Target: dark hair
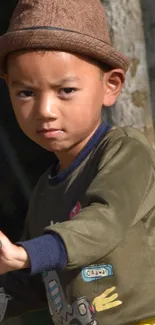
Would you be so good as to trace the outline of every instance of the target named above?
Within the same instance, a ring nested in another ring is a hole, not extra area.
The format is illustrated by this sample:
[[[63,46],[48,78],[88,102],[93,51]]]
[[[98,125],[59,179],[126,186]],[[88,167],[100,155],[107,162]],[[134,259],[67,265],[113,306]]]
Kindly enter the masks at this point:
[[[106,63],[104,63],[98,60],[94,59],[90,57],[85,57],[87,61],[97,66],[102,70],[100,71],[107,72],[108,72],[112,70],[113,68],[109,65]]]

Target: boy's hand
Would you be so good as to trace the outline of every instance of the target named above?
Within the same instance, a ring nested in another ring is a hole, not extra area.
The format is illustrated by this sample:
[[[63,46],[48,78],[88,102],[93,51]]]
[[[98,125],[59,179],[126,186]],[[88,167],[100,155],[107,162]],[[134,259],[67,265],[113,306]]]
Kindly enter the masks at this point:
[[[12,244],[8,238],[0,231],[0,274],[2,274],[6,273],[10,271],[20,270],[21,269],[28,268],[30,267],[30,263],[28,255],[25,249],[22,247]]]

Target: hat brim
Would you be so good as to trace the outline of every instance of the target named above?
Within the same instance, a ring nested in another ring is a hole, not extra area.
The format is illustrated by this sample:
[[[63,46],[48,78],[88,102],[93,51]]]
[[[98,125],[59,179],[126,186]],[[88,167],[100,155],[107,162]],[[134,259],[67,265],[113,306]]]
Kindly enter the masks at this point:
[[[103,42],[102,40],[96,39],[88,35],[84,35],[79,33],[63,30],[31,29],[24,30],[20,30],[16,31],[8,32],[0,37],[0,77],[3,78],[4,76],[4,60],[7,55],[15,51],[31,49],[35,49],[54,50],[67,52],[87,56],[109,65],[113,68],[120,68],[126,71],[129,67],[130,61],[126,56],[121,53],[117,51],[111,46]]]

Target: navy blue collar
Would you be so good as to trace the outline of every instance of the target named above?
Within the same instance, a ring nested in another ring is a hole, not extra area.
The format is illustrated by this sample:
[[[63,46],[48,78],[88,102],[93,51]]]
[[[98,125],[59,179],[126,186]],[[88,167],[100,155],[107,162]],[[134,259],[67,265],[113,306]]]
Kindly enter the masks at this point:
[[[51,166],[50,174],[49,177],[49,181],[51,185],[55,185],[65,180],[68,176],[70,174],[80,165],[89,154],[98,144],[103,137],[110,131],[111,127],[111,126],[105,123],[101,123],[101,124],[93,135],[90,139],[86,145],[78,155],[70,166],[64,171],[60,173],[57,173],[58,167],[59,162],[58,162],[54,165]]]

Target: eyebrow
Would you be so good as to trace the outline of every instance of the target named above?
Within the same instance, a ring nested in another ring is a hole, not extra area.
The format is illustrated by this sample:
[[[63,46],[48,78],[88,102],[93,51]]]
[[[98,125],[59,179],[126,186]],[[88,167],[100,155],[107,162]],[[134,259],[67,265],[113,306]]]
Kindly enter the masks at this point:
[[[75,76],[70,76],[66,77],[62,79],[57,81],[50,84],[50,86],[55,87],[56,87],[65,83],[70,82],[76,82],[82,80],[79,77]],[[14,80],[11,82],[12,86],[19,87],[27,87],[29,88],[34,87],[35,89],[35,86],[26,82],[25,82],[18,80]]]
[[[76,81],[80,81],[81,80],[80,77],[76,76],[70,76],[66,77],[59,81],[62,83]]]
[[[17,80],[13,80],[11,83],[12,86],[16,86],[19,87],[17,86],[21,87],[19,86],[24,87],[30,87],[30,85],[28,85],[25,81],[25,83],[21,81]],[[32,85],[31,86],[32,88]]]

